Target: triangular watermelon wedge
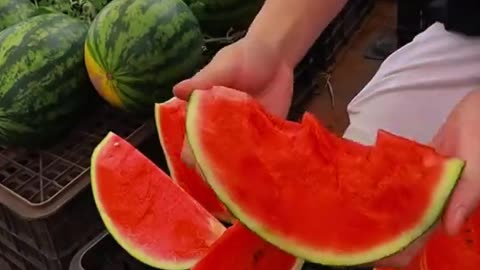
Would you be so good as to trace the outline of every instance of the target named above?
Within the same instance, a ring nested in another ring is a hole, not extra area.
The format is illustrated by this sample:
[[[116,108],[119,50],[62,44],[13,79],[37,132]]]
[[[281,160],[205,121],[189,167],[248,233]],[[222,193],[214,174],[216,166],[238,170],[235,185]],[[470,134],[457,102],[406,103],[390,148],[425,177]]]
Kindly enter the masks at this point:
[[[366,146],[335,136],[324,127],[309,113],[305,114],[301,123],[294,125],[290,122],[270,115],[258,102],[246,93],[223,87],[215,87],[207,91],[196,90],[190,95],[186,118],[186,135],[190,147],[203,176],[220,199],[241,222],[264,239],[291,254],[309,261],[325,265],[340,266],[364,265],[384,258],[399,252],[425,233],[439,218],[461,174],[464,164],[462,160],[441,155],[429,147],[384,131],[380,131],[375,146]]]
[[[92,156],[91,169],[91,181],[95,202],[101,217],[107,229],[120,246],[136,259],[150,266],[162,269],[187,269],[191,267],[207,254],[211,245],[221,236],[226,229],[221,223],[186,192],[175,184],[164,172],[139,151],[126,141],[117,135],[110,132],[95,149]]]
[[[208,210],[211,213],[220,220],[226,223],[233,223],[234,219],[209,186],[195,170],[194,168],[189,168],[181,159],[181,153],[185,135],[185,126],[186,102],[175,97],[165,102],[156,104],[155,107],[155,117],[158,135],[170,172],[172,179]]]
[[[289,270],[299,270],[303,267],[304,261],[286,253],[267,242],[246,228],[244,225],[237,221],[233,224],[211,248],[210,252],[198,263],[191,270],[221,270],[225,269],[232,270]]]

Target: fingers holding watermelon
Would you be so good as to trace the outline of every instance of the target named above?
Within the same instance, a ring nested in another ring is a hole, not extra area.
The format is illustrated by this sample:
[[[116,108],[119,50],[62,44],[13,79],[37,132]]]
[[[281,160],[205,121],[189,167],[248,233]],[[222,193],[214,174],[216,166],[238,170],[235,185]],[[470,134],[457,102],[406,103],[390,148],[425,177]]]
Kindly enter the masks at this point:
[[[480,121],[480,90],[472,92],[461,100],[452,111],[446,121],[433,140],[433,144],[439,152],[449,155],[453,155],[465,160],[466,164],[461,178],[451,198],[444,217],[444,223],[446,231],[452,235],[457,234],[468,216],[478,207],[480,199],[480,127],[478,124]]]
[[[478,209],[480,200],[480,138],[478,135],[480,131],[478,124],[480,120],[479,107],[480,109],[480,90],[472,92],[461,100],[454,108],[445,122],[434,137],[431,144],[440,153],[451,156],[455,156],[461,159],[465,160],[465,166],[462,174],[445,210],[442,221],[430,231],[438,227],[438,225],[443,226],[444,231],[451,236],[458,237],[465,225],[468,217],[470,217],[474,210]],[[421,253],[419,252],[429,248],[436,250],[434,244],[427,241],[436,241],[430,238],[431,233],[428,233],[413,244],[406,250],[399,254],[376,263],[376,267],[401,267],[398,269],[418,269],[405,267],[413,267],[416,262],[412,260]],[[444,237],[449,245],[459,245],[451,238]],[[466,254],[463,262],[468,264],[472,262]],[[451,258],[444,260],[453,260]]]
[[[293,68],[286,63],[279,54],[274,52],[257,40],[252,40],[245,38],[223,48],[212,58],[211,62],[191,78],[185,80],[174,86],[173,91],[176,97],[185,100],[187,100],[193,90],[199,89],[204,90],[217,86],[223,86],[246,92],[250,94],[266,107],[267,110],[274,114],[286,117],[290,106],[293,90]]]
[[[245,38],[221,49],[213,58],[210,63],[191,78],[178,83],[173,90],[176,97],[184,100],[188,99],[194,89],[207,90],[217,86],[225,86],[249,93],[264,106],[270,112],[284,118],[287,116],[290,107],[293,91],[293,68],[286,64],[282,57],[278,54],[270,50],[259,41]],[[190,167],[194,167],[195,163],[187,144],[183,143],[182,158]]]

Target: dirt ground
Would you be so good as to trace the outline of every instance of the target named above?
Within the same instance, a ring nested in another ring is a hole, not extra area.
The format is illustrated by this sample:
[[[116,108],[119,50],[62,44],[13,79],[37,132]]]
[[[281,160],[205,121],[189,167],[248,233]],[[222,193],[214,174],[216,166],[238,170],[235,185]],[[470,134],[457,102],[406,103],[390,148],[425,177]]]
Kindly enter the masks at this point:
[[[348,117],[346,113],[346,108],[351,99],[365,86],[380,66],[382,61],[366,59],[364,56],[365,50],[380,36],[390,31],[395,31],[396,17],[396,12],[395,1],[387,0],[377,0],[375,7],[364,21],[356,33],[351,37],[349,42],[345,45],[339,53],[330,75],[330,81],[333,92],[334,107],[332,108],[331,97],[327,89],[319,89],[319,94],[315,96],[307,106],[307,110],[313,113],[318,117],[330,128],[338,134],[342,134],[348,124]],[[322,86],[326,86],[324,76],[321,76]]]

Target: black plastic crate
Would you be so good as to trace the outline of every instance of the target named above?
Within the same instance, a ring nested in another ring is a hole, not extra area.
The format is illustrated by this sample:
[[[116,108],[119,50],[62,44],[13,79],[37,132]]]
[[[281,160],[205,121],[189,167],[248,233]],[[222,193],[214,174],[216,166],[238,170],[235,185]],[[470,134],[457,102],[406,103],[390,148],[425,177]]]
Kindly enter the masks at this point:
[[[0,265],[2,270],[7,269],[38,270],[63,270],[67,268],[75,252],[72,250],[69,254],[65,254],[58,258],[47,258],[28,245],[20,241],[13,241],[9,243],[4,242],[5,238],[0,241]],[[4,231],[0,232],[4,237],[8,234]]]
[[[310,49],[308,53],[315,55],[315,57],[322,59],[321,61],[318,61],[319,68],[326,70],[333,64],[338,53],[340,48],[345,44],[345,37],[343,32],[344,24],[344,19],[345,7],[330,23],[325,29]]]
[[[376,0],[349,0],[349,1],[344,10],[344,26],[343,24],[344,29],[343,31],[346,39],[348,40],[352,34],[356,31],[363,21],[368,13],[373,9]]]
[[[323,55],[323,69],[327,69],[334,64],[337,55],[343,45],[345,45],[345,38],[342,29],[343,24],[334,24],[331,29],[327,28],[326,30],[329,31],[321,35],[318,45],[312,48],[317,50],[319,54]]]
[[[138,261],[121,248],[107,232],[103,232],[97,237],[76,253],[71,262],[69,270],[152,270],[154,269]],[[329,268],[314,264],[306,263],[302,269],[303,270],[333,270],[333,268]],[[351,270],[369,270],[372,268],[348,268]]]
[[[296,73],[294,79],[294,91],[292,99],[292,102],[287,119],[294,121],[299,120],[306,110],[306,106],[311,99],[311,97],[315,94],[319,87],[318,82],[318,77],[320,70],[317,65],[319,64],[316,62],[320,60],[314,57],[316,56],[307,56],[310,60],[305,62],[304,64],[297,67]]]
[[[91,154],[94,148],[111,129],[137,146],[156,133],[153,121],[127,115],[98,100],[94,105],[96,110],[85,117],[81,123],[57,144],[49,148],[35,151],[31,150],[0,148],[0,231],[0,242],[15,248],[10,250],[19,257],[26,256],[25,252],[30,248],[32,252],[46,260],[56,260],[73,253],[104,229],[94,204],[92,192],[88,187],[90,183],[89,171]],[[58,269],[50,268],[46,264],[32,269]]]
[[[336,57],[341,49],[349,40],[352,35],[359,27],[368,14],[373,9],[375,2],[374,0],[350,0],[339,13],[324,30],[310,50],[313,53],[318,57],[322,57],[323,62],[319,62],[322,69],[326,70],[335,63]]]

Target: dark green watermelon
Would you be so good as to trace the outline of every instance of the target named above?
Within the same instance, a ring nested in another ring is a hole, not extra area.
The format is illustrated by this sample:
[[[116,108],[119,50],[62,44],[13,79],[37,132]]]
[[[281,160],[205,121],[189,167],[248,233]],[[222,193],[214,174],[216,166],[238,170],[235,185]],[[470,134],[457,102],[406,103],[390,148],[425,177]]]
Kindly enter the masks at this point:
[[[113,106],[131,112],[141,114],[151,114],[154,108],[154,104],[163,102],[171,98],[173,85],[184,79],[193,75],[201,66],[203,53],[203,36],[196,17],[182,0],[112,0],[97,16],[90,27],[85,46],[85,60],[90,79],[100,95]]]
[[[265,0],[188,0],[184,0],[189,6],[199,21],[203,31],[208,34],[219,35],[226,34],[229,29],[232,28],[238,30],[247,29],[261,8]]]
[[[59,13],[54,13],[35,16],[8,28],[0,33],[0,144],[4,145],[29,146],[39,146],[56,140],[74,124],[74,120],[77,115],[87,108],[85,105],[92,90],[85,68],[83,46],[88,27],[85,23],[66,15]]]
[[[35,6],[28,0],[0,0],[0,31],[4,29],[17,23],[27,19],[33,16],[35,12]]]

